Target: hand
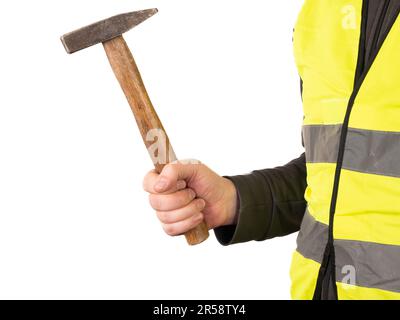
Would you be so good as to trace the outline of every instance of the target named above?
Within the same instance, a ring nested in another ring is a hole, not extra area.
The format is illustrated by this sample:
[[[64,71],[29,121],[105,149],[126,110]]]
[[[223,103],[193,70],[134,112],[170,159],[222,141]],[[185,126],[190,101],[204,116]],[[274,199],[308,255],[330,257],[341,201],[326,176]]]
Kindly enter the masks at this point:
[[[209,229],[236,223],[236,212],[237,200],[236,189],[233,183],[229,180],[220,176],[204,165],[199,163],[193,164],[178,163],[168,164],[159,176],[155,171],[149,172],[145,177],[143,182],[144,190],[150,193],[149,198],[150,204],[155,211],[161,223],[164,230],[168,235],[173,236],[181,235],[194,228],[204,220]]]

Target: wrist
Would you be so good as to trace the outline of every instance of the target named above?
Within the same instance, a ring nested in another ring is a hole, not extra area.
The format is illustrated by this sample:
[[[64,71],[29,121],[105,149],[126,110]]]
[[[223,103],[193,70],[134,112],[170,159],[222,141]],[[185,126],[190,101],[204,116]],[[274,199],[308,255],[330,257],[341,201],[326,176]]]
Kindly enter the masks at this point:
[[[238,207],[239,205],[237,190],[233,182],[227,178],[223,178],[226,184],[225,191],[226,189],[226,217],[225,222],[223,225],[227,226],[230,225],[236,225],[238,221],[239,213]]]

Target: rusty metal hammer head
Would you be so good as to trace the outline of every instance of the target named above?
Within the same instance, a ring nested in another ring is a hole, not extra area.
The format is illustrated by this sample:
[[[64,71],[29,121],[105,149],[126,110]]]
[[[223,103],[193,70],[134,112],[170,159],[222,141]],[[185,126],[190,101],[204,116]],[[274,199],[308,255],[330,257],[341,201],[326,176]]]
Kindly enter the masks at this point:
[[[69,33],[61,37],[61,40],[68,54],[71,54],[75,52],[92,46],[101,43],[103,43],[119,36],[133,28],[149,18],[159,11],[156,9],[147,9],[149,10],[144,10],[117,15],[90,25]]]

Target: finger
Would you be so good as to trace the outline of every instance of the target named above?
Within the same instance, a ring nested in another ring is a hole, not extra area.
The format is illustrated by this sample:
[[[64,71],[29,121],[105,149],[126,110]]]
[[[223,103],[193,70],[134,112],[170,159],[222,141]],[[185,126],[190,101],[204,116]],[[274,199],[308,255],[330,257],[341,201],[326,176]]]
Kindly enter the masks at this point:
[[[157,183],[159,178],[159,174],[154,170],[148,173],[145,177],[143,181],[143,189],[147,192],[153,194],[155,194],[160,193],[155,190],[155,186]],[[182,180],[179,180],[174,187],[175,188],[171,188],[165,192],[165,194],[172,193],[186,188],[186,182]]]
[[[205,201],[202,199],[196,199],[185,207],[172,211],[157,211],[156,214],[160,221],[164,224],[172,224],[180,222],[188,219],[200,213],[205,207]]]
[[[170,211],[179,209],[187,206],[196,198],[196,194],[193,190],[188,188],[188,189],[181,190],[172,194],[165,195],[153,194],[149,194],[149,200],[151,205],[154,210],[159,211]]]
[[[183,164],[178,162],[174,162],[165,166],[155,186],[155,192],[162,193],[167,191],[172,188],[176,185],[177,181],[182,180],[188,181],[192,179],[196,174],[199,168],[199,164]]]
[[[176,236],[181,235],[195,228],[196,227],[203,221],[204,217],[202,213],[199,213],[187,219],[173,224],[163,224],[163,228],[166,233],[171,236]]]
[[[157,174],[155,170],[153,170],[146,174],[145,178],[144,176],[143,184],[143,188],[146,192],[151,193],[155,193],[154,190],[153,186],[155,185],[158,179],[159,175],[160,174]]]

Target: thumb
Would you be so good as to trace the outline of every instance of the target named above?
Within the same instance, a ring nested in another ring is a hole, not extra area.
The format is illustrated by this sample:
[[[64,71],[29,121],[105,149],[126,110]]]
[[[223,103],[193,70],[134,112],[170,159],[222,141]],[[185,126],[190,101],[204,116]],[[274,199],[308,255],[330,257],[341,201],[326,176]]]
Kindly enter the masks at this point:
[[[188,162],[177,161],[169,164],[165,166],[158,179],[155,186],[155,190],[160,193],[167,192],[172,189],[176,189],[178,182],[183,180],[188,181],[192,179],[196,175],[198,171],[200,166],[199,167],[200,162],[196,161],[196,162],[192,161]]]

